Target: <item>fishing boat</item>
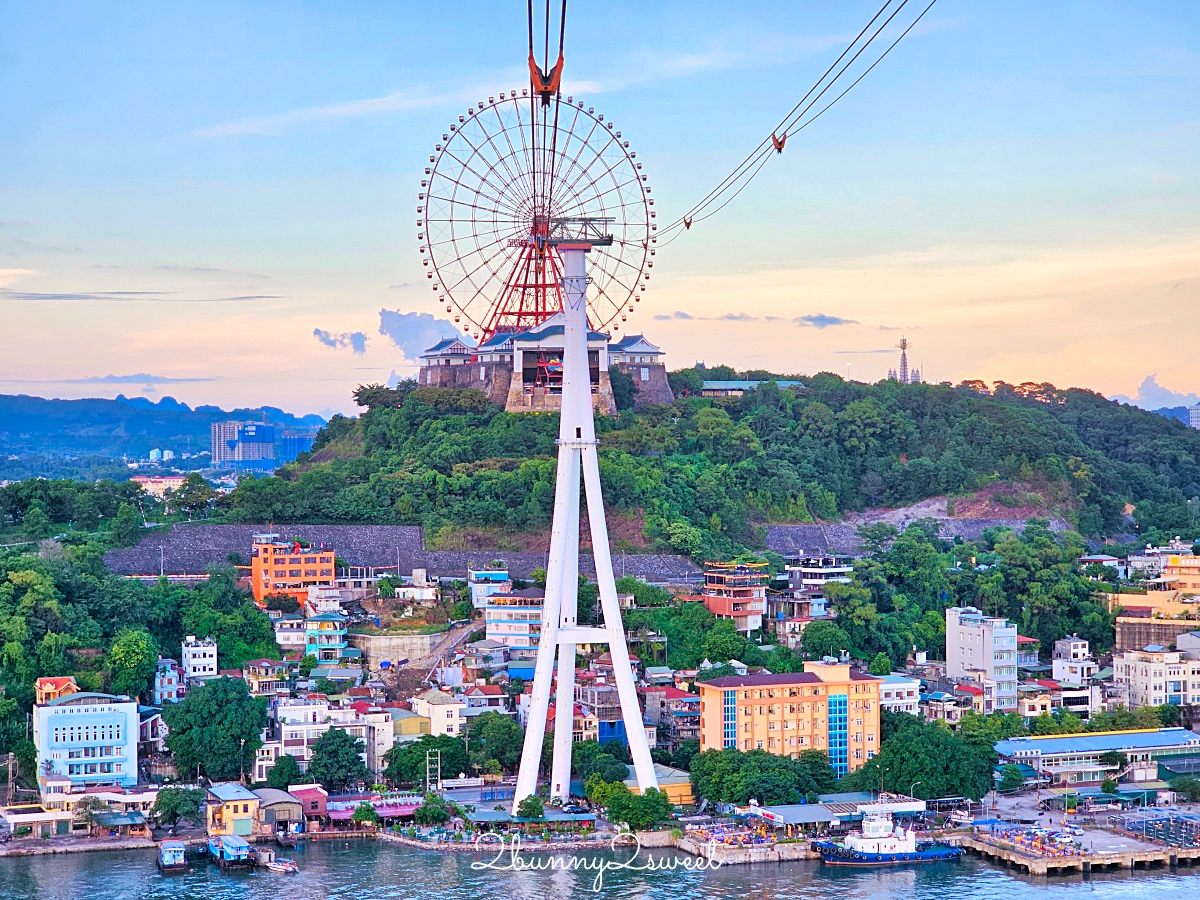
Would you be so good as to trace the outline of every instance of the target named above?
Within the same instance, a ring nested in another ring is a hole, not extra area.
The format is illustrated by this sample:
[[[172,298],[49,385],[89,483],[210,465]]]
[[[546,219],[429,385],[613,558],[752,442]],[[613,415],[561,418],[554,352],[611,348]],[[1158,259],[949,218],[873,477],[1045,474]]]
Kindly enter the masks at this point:
[[[267,864],[267,870],[278,873],[299,873],[298,865],[291,859],[278,858]]]
[[[295,848],[299,842],[294,834],[284,831],[278,831],[275,835],[276,843],[283,848]]]
[[[963,853],[962,849],[932,842],[917,842],[915,831],[893,823],[890,814],[867,814],[863,819],[861,831],[848,834],[842,842],[816,841],[810,845],[821,854],[824,863],[831,865],[862,866],[875,866],[914,862],[928,862],[958,859]]]
[[[225,836],[215,835],[209,837],[208,846],[208,853],[211,859],[222,868],[234,868],[251,867],[255,865],[255,860],[251,853],[250,845],[245,839],[239,836]]]
[[[165,873],[185,872],[188,868],[185,856],[185,845],[179,841],[162,841],[156,861],[159,870]]]

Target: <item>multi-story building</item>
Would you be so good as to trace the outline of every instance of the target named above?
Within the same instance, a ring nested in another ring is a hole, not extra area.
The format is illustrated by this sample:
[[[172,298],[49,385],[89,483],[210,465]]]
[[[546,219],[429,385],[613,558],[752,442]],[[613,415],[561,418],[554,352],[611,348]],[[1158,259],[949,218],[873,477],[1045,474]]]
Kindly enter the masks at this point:
[[[219,673],[217,642],[211,638],[198,639],[193,635],[188,635],[183,642],[181,650],[181,660],[184,680],[189,682],[196,680],[201,681],[217,677]]]
[[[307,600],[310,586],[334,587],[336,582],[335,553],[332,549],[304,547],[298,542],[280,542],[278,534],[255,534],[251,550],[251,588],[256,601],[261,607],[269,595],[288,595],[302,603]]]
[[[274,619],[273,626],[276,643],[284,654],[300,652],[302,656],[306,643],[306,631],[304,617],[298,613],[284,613]]]
[[[1126,651],[1113,655],[1114,680],[1129,685],[1129,708],[1133,709],[1144,706],[1179,705],[1200,704],[1200,660],[1189,659],[1180,651],[1172,651],[1160,645],[1148,645],[1142,650]]]
[[[263,658],[247,662],[243,669],[243,676],[248,686],[250,693],[255,696],[273,696],[287,687],[286,668],[285,664],[277,660]]]
[[[489,595],[485,600],[486,639],[504,644],[514,651],[524,651],[528,654],[536,650],[540,641],[545,593],[542,589],[531,587],[525,589]]]
[[[986,616],[974,607],[951,607],[946,610],[946,630],[947,676],[952,679],[968,678],[984,685],[988,682],[994,682],[994,711],[1012,712],[1017,710],[1017,629],[1004,618]]]
[[[249,837],[253,836],[255,823],[259,816],[260,798],[242,784],[236,782],[215,783],[208,787],[206,809],[207,834],[211,835]]]
[[[1035,668],[1040,666],[1040,641],[1036,638],[1018,635],[1016,660],[1018,668]]]
[[[1119,774],[1128,782],[1153,781],[1158,778],[1158,762],[1180,756],[1194,756],[1200,753],[1200,735],[1179,727],[1160,729],[1143,729],[1109,732],[1046,736],[1016,737],[997,742],[994,747],[1002,762],[1028,764],[1053,786],[1096,784]],[[1123,774],[1119,765],[1099,760],[1102,755],[1114,751],[1126,755],[1129,765]]]
[[[431,689],[412,698],[410,702],[413,712],[428,719],[430,723],[430,734],[457,736],[462,733],[466,703],[460,698],[436,689]]]
[[[71,790],[80,790],[97,785],[135,786],[138,780],[139,711],[137,702],[126,696],[79,691],[72,678],[66,686],[58,684],[63,679],[41,679],[55,683],[37,691],[38,700],[33,709],[33,738],[37,751],[39,777],[63,776],[70,781]]]
[[[1052,680],[1065,685],[1086,685],[1097,672],[1099,667],[1091,656],[1088,641],[1074,634],[1055,641],[1052,659]]]
[[[641,334],[628,335],[610,344],[608,350],[610,364],[615,366],[623,373],[631,377],[637,390],[635,397],[635,405],[656,404],[671,404],[675,399],[668,380],[661,348],[651,343]]]
[[[880,677],[880,703],[881,707],[895,713],[907,713],[915,716],[919,714],[921,683],[919,679],[901,673],[894,673]]]
[[[273,426],[262,423],[250,423],[229,421],[211,424],[211,462],[215,468],[272,472],[276,466],[275,441],[275,431]]]
[[[473,608],[478,609],[485,609],[487,597],[496,594],[506,594],[512,591],[512,583],[507,568],[495,567],[478,570],[469,567],[467,581]]]
[[[313,746],[322,735],[331,729],[342,730],[363,743],[362,761],[372,773],[380,774],[385,767],[384,755],[394,744],[395,729],[389,712],[364,701],[349,703],[332,702],[321,695],[302,698],[280,697],[275,703],[267,729],[268,737],[256,756],[254,778],[263,782],[280,756],[293,755],[302,772],[306,771],[313,754]]]
[[[812,749],[824,751],[838,776],[860,769],[880,749],[879,708],[880,679],[851,670],[850,665],[829,658],[805,663],[805,672],[722,677],[697,684],[700,694],[700,750],[734,747],[743,750],[759,749],[780,755],[797,756],[802,751]]]
[[[698,694],[682,690],[670,685],[655,685],[644,688],[646,719],[657,723],[665,728],[670,749],[674,750],[686,740],[699,740],[700,732],[700,698]]]
[[[347,617],[338,613],[328,612],[306,618],[305,623],[305,640],[304,655],[316,657],[319,662],[337,662],[348,655],[347,628]]]
[[[179,489],[186,480],[185,476],[179,475],[147,476],[137,475],[130,478],[130,482],[139,485],[144,492],[159,499],[165,498],[166,494]]]
[[[762,628],[766,607],[766,586],[770,576],[765,563],[706,563],[704,601],[707,608],[718,618],[733,621],[737,630],[747,635]]]
[[[168,702],[179,702],[186,693],[186,684],[182,668],[175,660],[159,657],[157,664],[152,692],[152,699],[153,705],[159,707]]]
[[[1190,553],[1170,554],[1163,559],[1161,579],[1167,588],[1179,591],[1186,596],[1190,596],[1200,593],[1200,557],[1194,555]]]

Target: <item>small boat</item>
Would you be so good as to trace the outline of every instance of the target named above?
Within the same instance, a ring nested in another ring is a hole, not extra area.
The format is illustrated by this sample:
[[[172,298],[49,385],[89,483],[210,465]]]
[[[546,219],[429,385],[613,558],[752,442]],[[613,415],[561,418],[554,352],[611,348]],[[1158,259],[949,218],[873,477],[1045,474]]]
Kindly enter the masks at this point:
[[[268,871],[279,873],[298,873],[299,869],[297,864],[293,860],[281,858],[278,858],[267,864]]]
[[[869,814],[864,817],[861,831],[849,834],[842,842],[815,841],[810,845],[820,853],[825,864],[855,866],[875,866],[914,862],[929,862],[958,859],[964,852],[961,848],[930,842],[917,842],[915,831],[893,823],[890,814]]]
[[[284,831],[280,831],[275,834],[276,843],[281,847],[286,848],[295,848],[298,842],[295,835]]]
[[[156,862],[159,870],[165,873],[185,872],[188,868],[185,856],[185,845],[179,841],[162,841]]]

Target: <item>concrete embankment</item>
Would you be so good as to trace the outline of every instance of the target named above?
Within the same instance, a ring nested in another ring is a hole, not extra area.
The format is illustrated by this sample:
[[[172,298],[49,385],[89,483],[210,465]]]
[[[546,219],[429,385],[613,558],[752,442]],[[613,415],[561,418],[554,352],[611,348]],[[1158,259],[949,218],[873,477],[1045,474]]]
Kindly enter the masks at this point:
[[[0,848],[0,857],[10,857],[61,854],[98,851],[135,850],[155,850],[158,845],[152,839],[144,838],[97,839],[84,837],[58,840],[52,839],[43,842],[30,839],[15,841]]]
[[[1064,874],[1072,872],[1089,873],[1097,871],[1124,870],[1185,866],[1190,867],[1200,865],[1200,848],[1182,848],[1149,846],[1145,849],[1086,853],[1058,856],[1043,856],[1034,854],[1010,844],[987,840],[975,835],[956,834],[947,836],[947,842],[975,853],[995,863],[1023,870],[1032,875]]]
[[[685,836],[676,843],[677,848],[681,851],[710,860],[721,865],[734,865],[788,862],[821,858],[819,854],[812,850],[807,842],[796,842],[746,846],[742,847],[704,842]]]

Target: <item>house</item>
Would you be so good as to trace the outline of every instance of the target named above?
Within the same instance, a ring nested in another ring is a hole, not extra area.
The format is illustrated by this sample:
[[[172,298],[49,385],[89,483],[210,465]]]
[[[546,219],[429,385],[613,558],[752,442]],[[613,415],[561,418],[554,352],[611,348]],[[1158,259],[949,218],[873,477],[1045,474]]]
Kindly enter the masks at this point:
[[[182,645],[181,659],[184,679],[188,682],[205,680],[218,677],[219,673],[217,643],[213,638],[198,639],[193,635],[188,635]]]
[[[299,831],[303,827],[305,816],[303,801],[286,791],[270,788],[260,788],[252,791],[259,799],[259,814],[257,834],[270,837],[279,832],[292,833]]]
[[[533,656],[540,641],[542,609],[546,592],[542,588],[531,587],[506,593],[496,593],[485,597],[485,617],[486,639],[506,645],[510,650]]]
[[[90,825],[90,834],[94,837],[151,837],[146,817],[142,812],[132,811],[128,812],[102,811],[95,815]]]
[[[705,593],[703,597],[706,608],[718,618],[733,621],[737,630],[746,635],[762,628],[766,607],[766,586],[770,576],[766,563],[708,563],[705,572]]]
[[[234,782],[212,784],[207,790],[206,821],[208,835],[251,837],[255,832],[255,823],[259,818],[260,798],[253,792],[241,784]]]
[[[161,708],[139,705],[138,709],[139,717],[139,752],[148,755],[152,753],[162,753],[166,751],[165,739],[169,731],[163,719]]]
[[[420,715],[410,710],[401,707],[388,705],[383,708],[393,720],[393,739],[395,744],[400,744],[418,740],[424,735],[430,734],[431,724],[429,718]]]
[[[946,610],[946,626],[947,676],[952,679],[968,678],[985,688],[990,681],[994,685],[993,694],[985,704],[984,713],[1017,711],[1017,628],[1002,617],[985,616],[975,607],[951,607]]]
[[[1088,641],[1073,634],[1055,641],[1052,659],[1052,679],[1057,682],[1074,685],[1086,685],[1100,668],[1091,655]]]
[[[484,569],[468,568],[467,582],[472,604],[475,609],[483,609],[486,605],[486,598],[494,594],[511,592],[513,586],[507,568],[496,566]]]
[[[572,742],[575,743],[587,740],[598,740],[598,721],[594,713],[576,702],[573,706],[572,727]],[[553,731],[557,722],[556,707],[553,703],[548,706],[546,732]]]
[[[250,693],[254,696],[273,696],[287,687],[286,666],[282,661],[262,658],[246,662],[243,672],[243,676],[247,683]]]
[[[477,715],[484,711],[508,712],[507,697],[499,685],[489,684],[475,684],[466,689],[460,696],[466,701],[466,708],[463,715]]]
[[[173,659],[159,657],[157,664],[152,692],[153,705],[161,707],[166,702],[179,702],[186,693],[186,684],[181,666]]]
[[[644,668],[644,679],[648,685],[673,685],[675,681],[675,672],[668,666],[648,666]]]
[[[1139,650],[1132,650],[1114,654],[1113,665],[1116,681],[1128,685],[1130,709],[1146,706],[1200,704],[1200,660],[1192,660],[1179,651],[1172,651],[1160,645],[1150,644]]]
[[[320,830],[322,825],[327,821],[328,813],[328,793],[324,787],[316,782],[289,786],[288,794],[301,802],[306,831]]]
[[[880,678],[880,703],[882,708],[894,713],[905,713],[919,716],[921,684],[919,679],[905,674],[892,673]]]
[[[320,663],[329,662],[336,663],[347,655],[347,617],[337,612],[326,612],[307,618],[304,623],[305,629],[305,655],[314,656]]]
[[[285,655],[290,652],[299,652],[302,656],[306,645],[306,631],[303,614],[297,613],[282,613],[274,621],[273,625],[276,643]]]
[[[695,799],[689,773],[679,769],[659,763],[655,763],[654,768],[659,790],[666,794],[671,803],[676,806],[689,806],[695,803]],[[633,766],[629,766],[629,777],[624,783],[633,794],[641,794]]]
[[[467,704],[461,699],[436,689],[431,689],[412,698],[410,702],[413,712],[430,720],[430,733],[434,735],[447,735],[456,736],[461,734],[464,720],[463,712]]]
[[[79,688],[73,676],[62,676],[60,677],[48,677],[38,678],[35,683],[35,703],[41,705],[79,691]]]

